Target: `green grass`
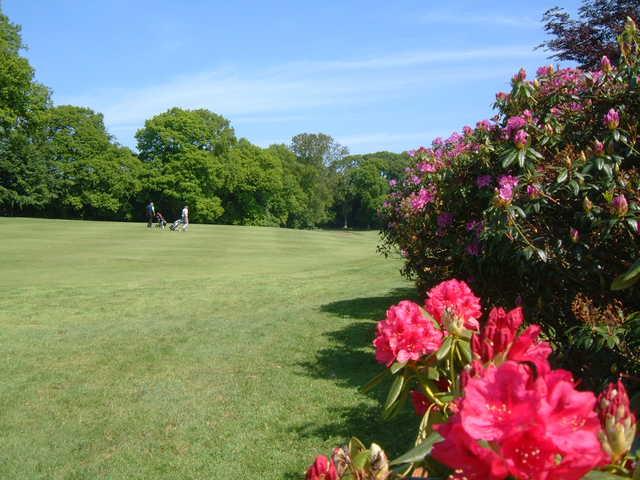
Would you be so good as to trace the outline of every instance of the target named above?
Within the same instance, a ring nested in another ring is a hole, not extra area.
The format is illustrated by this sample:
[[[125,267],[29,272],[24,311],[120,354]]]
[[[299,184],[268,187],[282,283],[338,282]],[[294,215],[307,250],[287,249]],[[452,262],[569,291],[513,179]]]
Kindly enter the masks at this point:
[[[188,233],[152,231],[139,224],[0,218],[0,479],[260,479],[303,478],[302,472],[317,453],[325,453],[355,433],[368,443],[374,439],[396,454],[408,445],[412,419],[406,417],[389,425],[379,420],[381,390],[372,396],[359,393],[356,389],[379,370],[370,347],[376,323],[390,304],[412,294],[411,286],[398,275],[399,262],[376,255],[377,236],[374,232],[300,231],[282,229],[193,225]]]

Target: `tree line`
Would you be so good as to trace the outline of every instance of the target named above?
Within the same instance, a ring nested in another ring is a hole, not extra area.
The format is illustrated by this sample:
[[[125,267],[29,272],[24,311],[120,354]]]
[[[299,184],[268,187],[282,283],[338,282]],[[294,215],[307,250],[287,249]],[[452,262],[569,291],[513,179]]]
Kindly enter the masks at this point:
[[[136,133],[137,153],[117,143],[104,126],[103,115],[88,108],[70,105],[53,106],[50,89],[34,80],[34,69],[20,53],[23,47],[19,28],[0,12],[0,214],[48,217],[117,220],[138,220],[144,217],[144,205],[151,200],[169,218],[177,215],[183,205],[188,204],[194,222],[277,226],[303,228],[320,226],[377,227],[379,223],[376,212],[388,192],[389,180],[401,178],[408,163],[408,155],[385,152],[353,156],[329,135],[318,133],[302,133],[293,137],[288,145],[281,144],[262,148],[236,135],[228,119],[206,109],[189,110],[173,108],[150,119]]]

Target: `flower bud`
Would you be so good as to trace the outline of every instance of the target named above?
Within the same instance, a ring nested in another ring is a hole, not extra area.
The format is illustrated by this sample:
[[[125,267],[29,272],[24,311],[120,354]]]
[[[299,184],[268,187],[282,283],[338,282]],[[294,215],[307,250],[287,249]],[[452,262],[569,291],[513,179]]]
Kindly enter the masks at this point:
[[[615,130],[618,128],[620,120],[620,114],[615,109],[611,108],[604,117],[603,121],[605,125],[611,130]]]
[[[625,215],[628,211],[628,203],[626,198],[623,193],[613,198],[611,204],[612,210],[614,214],[621,217]]]
[[[516,147],[521,150],[525,148],[526,148],[529,139],[529,135],[526,131],[521,129],[517,131],[514,137],[514,142]]]
[[[335,466],[338,478],[342,478],[344,474],[350,467],[352,462],[351,461],[350,451],[348,446],[341,447],[336,447],[333,452],[332,456],[332,460]]]
[[[333,460],[329,460],[325,455],[318,455],[315,461],[309,468],[306,475],[306,480],[339,480]]]
[[[570,229],[570,237],[572,242],[577,244],[578,243],[580,238],[580,231],[572,227]]]
[[[583,208],[586,213],[588,213],[592,210],[593,206],[593,203],[590,201],[588,197],[584,197],[583,202]]]
[[[600,433],[600,438],[603,448],[612,458],[612,463],[617,463],[625,456],[632,446],[635,437],[636,429],[636,418],[630,409],[630,404],[627,392],[622,382],[618,380],[617,384],[610,383],[608,387],[598,398],[598,414],[603,429]]]
[[[594,153],[598,154],[599,155],[603,153],[604,153],[605,148],[604,143],[598,140],[595,140],[594,145]]]
[[[386,480],[389,476],[389,462],[385,453],[378,444],[372,443],[370,450],[370,461],[371,469],[369,478],[372,480]]]
[[[444,328],[451,334],[458,337],[465,336],[468,332],[468,330],[464,328],[464,319],[457,315],[452,310],[448,309],[444,312],[442,319]]]
[[[610,61],[606,55],[601,58],[601,63],[600,61],[601,66],[601,70],[605,73],[610,73],[612,70],[612,66]]]

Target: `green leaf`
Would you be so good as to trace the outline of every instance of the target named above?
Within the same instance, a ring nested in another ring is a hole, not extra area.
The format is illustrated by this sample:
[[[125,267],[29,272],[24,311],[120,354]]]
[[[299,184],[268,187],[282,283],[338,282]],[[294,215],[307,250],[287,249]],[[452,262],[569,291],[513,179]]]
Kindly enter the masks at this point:
[[[466,341],[457,341],[456,344],[463,357],[467,362],[471,362],[472,360],[472,354],[470,346],[470,343]]]
[[[541,249],[537,249],[537,251],[536,252],[541,261],[546,263],[548,259],[547,255],[545,251]]]
[[[402,376],[397,376],[393,382],[389,392],[385,403],[384,410],[388,409],[393,405],[400,395],[402,391],[405,382],[405,378]]]
[[[503,168],[506,168],[513,163],[513,162],[516,158],[518,154],[518,150],[513,149],[503,158],[502,163]]]
[[[445,338],[445,339],[440,348],[436,353],[436,357],[438,361],[439,361],[446,357],[450,350],[452,345],[453,337],[450,335]]]
[[[533,148],[529,148],[529,153],[534,157],[539,160],[544,160],[544,156],[538,152],[534,149]]]
[[[424,441],[409,451],[390,462],[390,465],[395,465],[418,462],[423,460],[428,454],[430,454],[434,444],[442,440],[442,436],[436,432],[432,432]]]
[[[562,168],[564,169],[561,169],[556,181],[558,182],[556,183],[561,183],[565,181],[568,177],[568,172],[566,168]]]
[[[620,132],[618,130],[614,130],[613,135],[613,137],[615,141],[619,141],[620,139]]]
[[[518,162],[520,167],[523,169],[526,156],[526,151],[524,150],[519,150],[518,153]]]
[[[617,291],[618,290],[622,290],[630,287],[640,280],[640,259],[638,259],[630,268],[627,272],[617,277],[614,280],[611,286],[611,290]]]
[[[596,157],[595,160],[596,167],[599,171],[603,169],[604,165],[604,159],[601,157]]]
[[[583,477],[582,476],[583,480],[612,480],[628,478],[629,477],[624,477],[612,474],[613,473],[598,471],[592,471]]]
[[[406,366],[407,362],[395,362],[395,363],[391,365],[390,370],[390,371],[393,375]]]
[[[385,369],[372,378],[370,381],[358,390],[362,393],[366,393],[370,391],[382,382],[386,377],[390,375],[389,369]]]
[[[572,191],[575,197],[576,196],[580,193],[579,192],[580,188],[578,183],[574,180],[572,180],[568,184]]]

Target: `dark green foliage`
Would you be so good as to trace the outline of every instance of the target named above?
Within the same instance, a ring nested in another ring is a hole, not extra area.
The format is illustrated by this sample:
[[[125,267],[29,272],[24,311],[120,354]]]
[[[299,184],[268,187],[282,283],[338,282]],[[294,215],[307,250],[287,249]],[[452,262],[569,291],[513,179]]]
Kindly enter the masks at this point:
[[[545,12],[543,19],[545,30],[553,37],[539,46],[555,53],[551,57],[558,60],[577,61],[583,69],[596,70],[603,55],[611,60],[617,62],[620,55],[617,38],[624,28],[626,18],[630,17],[636,22],[640,16],[640,0],[583,0],[582,6],[578,9],[579,19],[573,19],[565,9],[556,7]]]
[[[198,223],[219,223],[309,228],[341,224],[363,228],[377,227],[377,209],[387,191],[388,179],[401,177],[408,156],[386,152],[345,158],[349,151],[325,133],[302,133],[292,138],[290,146],[276,145],[263,149],[244,139],[238,141],[228,119],[205,109],[190,110],[173,108],[148,120],[136,134],[138,155],[114,142],[105,127],[102,115],[87,108],[67,105],[52,107],[48,89],[34,81],[34,70],[20,53],[23,47],[19,28],[0,13],[0,214],[118,220],[143,219],[145,205],[151,200],[167,219],[177,218],[184,204],[189,206],[191,220]]]

